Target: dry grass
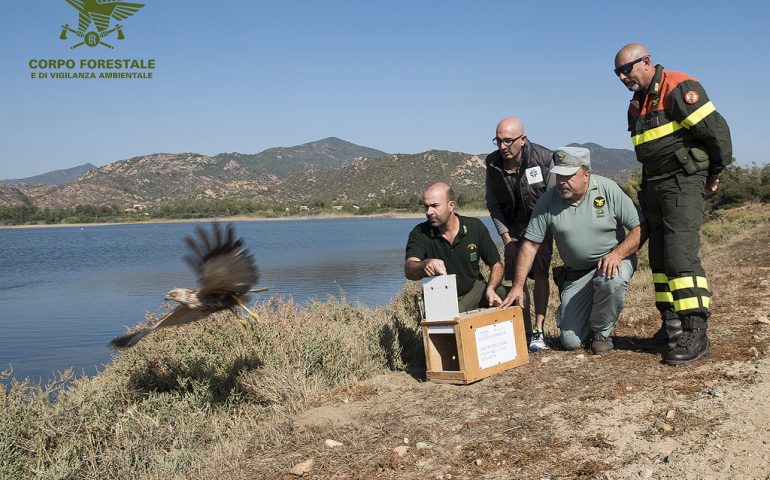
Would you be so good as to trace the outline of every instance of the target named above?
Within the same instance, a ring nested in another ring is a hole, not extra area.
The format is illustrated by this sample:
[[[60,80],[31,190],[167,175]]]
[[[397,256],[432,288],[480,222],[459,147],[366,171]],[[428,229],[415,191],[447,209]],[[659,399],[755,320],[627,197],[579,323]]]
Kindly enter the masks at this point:
[[[396,301],[390,308],[373,310],[335,299],[301,308],[288,299],[274,298],[256,308],[260,324],[248,319],[245,327],[229,312],[210,320],[182,328],[158,331],[127,352],[116,355],[113,364],[98,377],[75,379],[69,371],[47,386],[14,382],[9,389],[0,389],[0,478],[101,478],[156,477],[189,478],[199,472],[202,464],[226,465],[255,445],[274,445],[290,431],[289,416],[310,406],[329,391],[404,366],[402,345],[416,345],[414,312],[408,300]]]

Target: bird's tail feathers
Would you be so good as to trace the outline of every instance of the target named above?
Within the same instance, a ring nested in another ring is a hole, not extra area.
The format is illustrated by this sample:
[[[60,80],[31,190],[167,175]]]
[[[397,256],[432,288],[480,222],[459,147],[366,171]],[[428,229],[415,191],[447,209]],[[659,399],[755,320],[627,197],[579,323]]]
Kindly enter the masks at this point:
[[[150,328],[146,328],[133,333],[123,335],[115,338],[110,342],[110,346],[117,349],[123,349],[128,348],[133,346],[148,334],[155,329],[151,327]]]

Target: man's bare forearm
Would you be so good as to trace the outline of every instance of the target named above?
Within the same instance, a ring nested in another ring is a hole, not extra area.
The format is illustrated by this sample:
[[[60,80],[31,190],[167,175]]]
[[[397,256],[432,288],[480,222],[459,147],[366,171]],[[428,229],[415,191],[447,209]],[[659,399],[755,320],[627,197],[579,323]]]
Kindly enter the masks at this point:
[[[502,262],[499,261],[492,266],[489,279],[487,283],[488,288],[496,289],[502,282],[504,273],[504,268]]]
[[[640,249],[644,241],[642,236],[646,236],[646,224],[643,232],[642,224],[640,224],[629,231],[625,239],[615,248],[615,252],[623,259],[635,253]]]
[[[421,261],[415,258],[411,258],[406,260],[404,269],[406,278],[410,280],[416,281],[420,280],[425,277],[424,270],[426,261]]]

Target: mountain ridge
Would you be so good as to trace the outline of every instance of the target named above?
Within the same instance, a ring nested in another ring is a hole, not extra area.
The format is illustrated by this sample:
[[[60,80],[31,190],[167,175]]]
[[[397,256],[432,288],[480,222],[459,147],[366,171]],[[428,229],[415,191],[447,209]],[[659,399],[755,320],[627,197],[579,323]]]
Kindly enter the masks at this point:
[[[15,184],[0,191],[0,206],[28,205],[40,208],[67,208],[79,205],[112,205],[122,208],[140,207],[146,208],[166,202],[185,202],[215,200],[239,200],[284,205],[304,204],[316,198],[340,204],[359,205],[380,204],[384,201],[417,200],[425,184],[440,180],[451,184],[459,195],[483,196],[485,175],[485,154],[473,154],[436,149],[414,154],[388,153],[351,143],[336,137],[328,138],[291,147],[273,147],[257,154],[223,153],[212,156],[191,152],[181,153],[156,153],[120,160],[89,170],[73,181],[65,184],[39,185]],[[627,176],[637,165],[633,151],[620,149],[607,149],[597,144],[570,144],[587,147],[592,151],[592,168],[598,173],[615,178]]]

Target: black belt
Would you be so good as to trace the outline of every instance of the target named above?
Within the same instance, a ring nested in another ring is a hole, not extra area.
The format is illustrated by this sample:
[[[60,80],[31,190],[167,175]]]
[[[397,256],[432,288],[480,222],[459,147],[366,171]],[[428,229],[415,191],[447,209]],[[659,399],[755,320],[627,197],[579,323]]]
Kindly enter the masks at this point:
[[[591,272],[596,269],[596,266],[590,268],[578,270],[565,270],[564,275],[564,281],[574,281],[579,279],[583,277]]]

